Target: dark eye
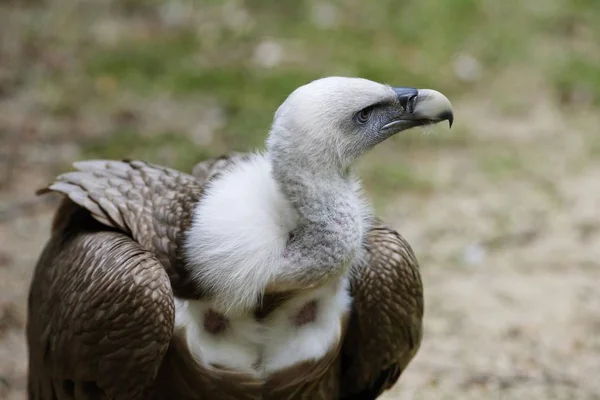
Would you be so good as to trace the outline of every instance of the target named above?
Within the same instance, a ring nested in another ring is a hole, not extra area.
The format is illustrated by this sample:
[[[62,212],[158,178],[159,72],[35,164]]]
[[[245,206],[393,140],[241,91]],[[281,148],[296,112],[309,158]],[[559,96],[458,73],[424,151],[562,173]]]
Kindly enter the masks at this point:
[[[357,122],[363,124],[367,122],[370,118],[372,114],[373,108],[372,106],[365,108],[360,111],[356,114],[356,118]]]

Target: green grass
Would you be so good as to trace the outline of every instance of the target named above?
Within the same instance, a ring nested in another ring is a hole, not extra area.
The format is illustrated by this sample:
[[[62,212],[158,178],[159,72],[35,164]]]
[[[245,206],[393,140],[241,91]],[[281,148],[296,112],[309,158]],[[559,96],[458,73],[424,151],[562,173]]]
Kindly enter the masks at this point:
[[[493,152],[488,150],[477,154],[478,164],[490,179],[497,181],[508,178],[513,178],[517,175],[521,174],[527,168],[522,159],[522,154],[513,149],[507,148],[505,149],[497,149]]]
[[[422,194],[426,194],[431,193],[435,185],[431,180],[424,176],[420,175],[407,164],[396,161],[384,160],[379,162],[374,161],[360,168],[360,175],[363,182],[368,193],[379,199],[384,199],[388,198],[395,193],[410,192],[416,192]]]
[[[578,93],[598,105],[600,105],[600,60],[591,60],[583,56],[573,56],[558,65],[554,72],[555,85],[558,92],[562,97],[568,99],[573,96],[577,96]]]
[[[157,135],[146,136],[134,131],[120,131],[100,139],[89,141],[83,146],[83,158],[137,159],[167,165],[172,168],[180,169],[189,173],[194,165],[206,158],[218,155],[209,149],[196,146],[185,134],[169,132]]]
[[[65,98],[55,103],[53,112],[61,117],[73,114],[79,103],[94,95],[110,104],[127,92],[150,97],[168,93],[179,101],[192,101],[200,95],[212,98],[225,110],[226,126],[218,132],[218,145],[198,149],[183,132],[145,135],[140,132],[124,132],[117,126],[101,139],[85,145],[85,156],[144,158],[154,162],[167,162],[186,169],[199,158],[226,150],[247,151],[263,145],[275,109],[295,87],[317,78],[333,74],[355,75],[392,84],[434,88],[444,92],[455,102],[474,89],[483,94],[498,75],[510,66],[519,65],[544,74],[543,79],[560,100],[567,93],[582,91],[600,105],[600,9],[594,0],[552,0],[528,3],[517,0],[498,2],[482,0],[381,0],[372,2],[331,0],[336,12],[336,23],[328,27],[319,27],[312,21],[313,9],[320,1],[304,0],[295,3],[254,0],[230,4],[243,4],[252,22],[243,30],[227,25],[235,11],[214,0],[195,1],[188,12],[197,18],[178,26],[165,26],[155,22],[162,3],[127,0],[110,11],[120,18],[138,18],[155,27],[142,35],[124,34],[123,38],[110,45],[95,42],[83,22],[76,33],[66,25],[57,30],[57,44],[75,36],[80,47],[76,50],[77,68],[42,76],[54,85],[66,87]],[[365,169],[371,189],[385,197],[397,190],[426,191],[432,186],[426,177],[413,178],[410,163],[396,168],[382,161]],[[401,135],[386,144],[396,151],[408,153],[426,150],[447,151],[474,145],[467,123],[460,124],[458,130],[430,135]],[[489,142],[489,157],[477,157],[479,165],[493,180],[511,177],[524,170],[524,163]],[[262,68],[253,62],[255,47],[265,40],[276,40],[285,54],[282,62],[274,68]],[[453,65],[456,55],[462,53],[475,57],[481,65],[480,80],[468,83],[457,79]],[[490,97],[501,111],[515,113],[525,109],[520,101],[498,98]],[[114,82],[114,89],[105,92],[90,90],[99,82]],[[537,52],[538,46],[549,43],[555,46],[551,52]],[[97,19],[96,12],[90,8],[88,16],[92,22]],[[514,82],[513,92],[519,92],[519,82]],[[518,99],[536,94],[524,93]],[[457,109],[457,121],[462,117]]]

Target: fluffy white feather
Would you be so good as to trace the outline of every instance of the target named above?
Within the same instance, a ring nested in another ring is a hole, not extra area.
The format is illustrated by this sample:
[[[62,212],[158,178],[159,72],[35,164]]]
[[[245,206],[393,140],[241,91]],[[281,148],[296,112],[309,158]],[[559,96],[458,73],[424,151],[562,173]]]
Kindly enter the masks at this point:
[[[264,154],[256,154],[248,161],[233,165],[230,170],[208,186],[207,191],[196,207],[191,226],[185,245],[185,252],[188,264],[196,266],[192,271],[194,281],[206,284],[214,295],[215,306],[218,311],[229,314],[248,309],[256,304],[268,283],[281,264],[281,256],[286,244],[289,232],[296,226],[297,214],[280,191],[271,174],[271,166]]]
[[[348,311],[351,303],[351,298],[348,290],[347,279],[343,278],[341,280],[294,298],[277,309],[265,320],[261,322],[255,320],[252,313],[237,315],[228,319],[228,327],[223,333],[211,334],[204,329],[204,319],[206,314],[214,305],[209,301],[188,301],[176,300],[176,330],[185,329],[190,350],[196,361],[206,366],[217,364],[263,378],[276,371],[303,361],[321,358],[337,344],[341,337],[342,319]],[[315,321],[299,327],[293,324],[292,320],[300,311],[303,306],[311,300],[317,300],[317,312]]]
[[[290,232],[297,226],[298,214],[281,191],[271,172],[271,162],[266,154],[255,154],[249,160],[234,165],[210,185],[195,209],[191,227],[184,243],[186,261],[191,267],[192,278],[211,290],[215,310],[228,315],[235,315],[255,307],[273,277],[283,266],[283,254]],[[352,180],[352,188],[355,194],[352,198],[363,222],[360,229],[361,238],[369,227],[373,209],[364,196],[361,184],[356,180]],[[363,249],[359,246],[355,257],[360,258]]]
[[[340,341],[342,330],[342,318],[349,310],[351,302],[348,280],[344,278],[342,280],[315,290],[315,291],[295,298],[286,303],[265,322],[268,328],[265,339],[269,340],[263,350],[263,367],[267,375],[276,371],[304,361],[320,359]],[[313,300],[317,302],[317,311],[315,321],[301,326],[296,326],[290,323],[291,318],[299,313],[303,306]]]
[[[263,340],[265,328],[254,319],[252,314],[241,315],[229,320],[227,330],[221,334],[216,335],[206,331],[204,327],[204,318],[206,314],[213,307],[210,301],[188,301],[176,300],[176,330],[183,328],[186,332],[187,344],[196,362],[205,366],[219,365],[257,376],[261,375],[257,369],[257,362],[260,358],[261,344]]]

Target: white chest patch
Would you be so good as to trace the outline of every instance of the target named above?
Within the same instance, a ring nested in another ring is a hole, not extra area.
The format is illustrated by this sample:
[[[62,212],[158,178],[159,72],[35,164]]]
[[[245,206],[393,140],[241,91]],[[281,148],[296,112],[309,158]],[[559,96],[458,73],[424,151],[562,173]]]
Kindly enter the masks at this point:
[[[217,334],[206,329],[206,318],[211,312],[213,305],[208,301],[186,301],[176,300],[176,328],[186,330],[189,348],[198,362],[206,366],[217,365],[249,373],[264,378],[273,372],[300,362],[318,359],[323,356],[339,342],[342,331],[342,320],[348,311],[351,303],[347,279],[328,285],[289,300],[275,310],[259,323],[251,312],[227,317],[227,326]],[[309,322],[299,325],[294,320],[304,307],[311,302],[315,304],[314,317]]]
[[[297,214],[282,194],[271,174],[271,166],[264,155],[257,154],[246,162],[235,165],[220,178],[207,187],[207,191],[196,207],[185,245],[185,253],[189,264],[203,266],[192,272],[194,280],[210,283],[217,308],[227,312],[252,308],[267,285],[281,265],[281,256],[288,239],[288,234],[297,224]]]

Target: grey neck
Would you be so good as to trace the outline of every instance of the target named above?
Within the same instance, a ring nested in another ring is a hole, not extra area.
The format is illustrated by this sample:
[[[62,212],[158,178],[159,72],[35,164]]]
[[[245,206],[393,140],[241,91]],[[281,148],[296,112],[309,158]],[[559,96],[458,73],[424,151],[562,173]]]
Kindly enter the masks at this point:
[[[297,228],[291,232],[285,253],[286,264],[278,278],[282,286],[287,287],[296,285],[309,286],[316,286],[338,276],[343,275],[353,260],[362,242],[363,228],[361,200],[354,187],[355,183],[348,172],[344,172],[335,164],[326,160],[335,158],[325,156],[308,156],[292,149],[274,145],[269,148],[269,156],[271,161],[273,175],[283,193],[298,213],[299,221]]]

